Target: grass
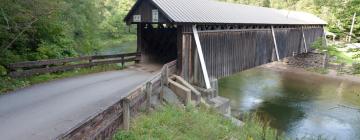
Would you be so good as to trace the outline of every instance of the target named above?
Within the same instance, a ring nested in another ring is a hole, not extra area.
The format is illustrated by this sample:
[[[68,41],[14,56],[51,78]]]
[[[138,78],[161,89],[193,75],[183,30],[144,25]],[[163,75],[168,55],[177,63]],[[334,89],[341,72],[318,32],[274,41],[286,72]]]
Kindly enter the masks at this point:
[[[187,107],[183,109],[171,106],[167,106],[147,115],[142,115],[136,118],[132,123],[131,129],[127,132],[121,131],[114,135],[113,140],[141,140],[145,139],[174,140],[201,140],[205,139],[208,140],[229,139],[252,140],[260,140],[264,139],[269,140],[278,140],[285,139],[284,135],[279,135],[277,131],[261,123],[257,117],[248,117],[244,120],[245,124],[243,127],[238,127],[214,111],[202,108],[198,109],[193,107]]]
[[[0,94],[4,94],[6,92],[12,91],[17,89],[26,87],[32,85],[49,81],[57,79],[59,79],[71,77],[88,74],[101,72],[113,70],[118,70],[122,69],[122,67],[116,64],[110,64],[112,65],[94,66],[96,67],[86,68],[76,69],[71,71],[61,72],[56,73],[46,74],[24,78],[20,78],[16,79],[5,76],[1,76],[0,79]]]
[[[336,46],[328,46],[331,48],[328,50],[328,54],[332,57],[336,57],[337,58],[335,62],[337,63],[341,63],[350,64],[357,62],[360,62],[358,59],[354,59],[353,57],[356,53],[351,52],[347,50],[344,48],[343,48]]]

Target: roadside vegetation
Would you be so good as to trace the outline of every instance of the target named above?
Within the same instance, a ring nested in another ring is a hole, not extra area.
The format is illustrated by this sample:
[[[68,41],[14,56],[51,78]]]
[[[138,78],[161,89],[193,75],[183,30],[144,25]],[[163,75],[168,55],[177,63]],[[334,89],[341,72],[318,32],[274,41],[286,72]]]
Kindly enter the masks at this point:
[[[42,83],[48,81],[65,78],[83,75],[88,74],[101,72],[115,70],[119,70],[123,67],[115,64],[110,64],[112,65],[95,66],[90,68],[86,68],[76,69],[71,71],[46,74],[24,78],[11,78],[7,76],[0,76],[0,95],[5,93],[9,91],[14,91],[14,90],[30,86],[31,85]]]
[[[119,67],[115,65],[101,66],[51,74],[47,74],[28,78],[17,79],[13,79],[7,76],[8,69],[7,65],[11,63],[26,61],[34,61],[48,59],[55,59],[102,54],[103,52],[110,53],[126,53],[136,50],[124,45],[124,42],[132,42],[136,39],[134,27],[126,26],[122,19],[136,0],[78,0],[74,1],[70,0],[32,0],[28,1],[20,0],[0,0],[0,94],[9,91],[28,86],[33,84],[45,82],[50,80],[103,71],[118,69]],[[123,49],[112,49],[112,48],[126,47]]]
[[[329,69],[333,69],[337,71],[338,74],[348,74],[355,75],[360,74],[360,59],[358,56],[357,50],[355,51],[354,52],[354,48],[350,48],[346,47],[346,44],[337,42],[339,43],[332,42],[332,43],[327,45],[323,44],[324,39],[318,39],[313,43],[311,47],[316,50],[316,51],[327,55],[327,63],[331,65],[338,65],[338,69],[337,67],[336,69],[327,67],[325,68],[319,67],[321,68],[315,67],[311,67],[306,69],[309,71],[314,72],[322,74],[326,74],[329,73]]]
[[[271,128],[267,125],[262,123],[258,118],[250,115],[244,119],[245,124],[243,127],[239,127],[233,124],[233,123],[214,111],[210,109],[190,107],[186,107],[185,109],[172,106],[166,106],[148,114],[143,114],[132,121],[131,129],[128,132],[120,131],[112,138],[115,140],[132,140],[155,139],[167,140],[182,139],[202,140],[205,139],[209,140],[228,139],[251,140],[281,140],[286,138],[283,135],[279,134],[276,130]]]

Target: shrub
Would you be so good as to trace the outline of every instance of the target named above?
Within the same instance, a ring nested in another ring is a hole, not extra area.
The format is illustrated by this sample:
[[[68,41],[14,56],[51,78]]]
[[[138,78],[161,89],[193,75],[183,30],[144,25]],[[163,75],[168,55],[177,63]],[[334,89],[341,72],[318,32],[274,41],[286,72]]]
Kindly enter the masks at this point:
[[[353,66],[353,74],[360,74],[360,63],[353,63],[352,68]]]
[[[4,66],[0,65],[0,76],[3,76],[7,74],[7,70]]]

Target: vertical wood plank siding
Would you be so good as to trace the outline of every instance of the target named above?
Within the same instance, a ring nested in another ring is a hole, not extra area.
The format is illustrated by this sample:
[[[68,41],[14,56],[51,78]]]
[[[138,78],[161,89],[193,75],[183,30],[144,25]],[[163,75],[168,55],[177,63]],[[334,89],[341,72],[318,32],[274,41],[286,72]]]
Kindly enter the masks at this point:
[[[159,11],[158,19],[158,23],[169,23],[169,21],[163,13],[157,7],[153,5],[150,1],[146,0],[145,2],[144,0],[142,4],[138,6],[140,7],[136,9],[132,15],[141,15],[141,23],[153,23],[152,18],[152,10],[158,9]],[[133,20],[133,16],[132,16],[125,22],[130,23],[140,23]]]
[[[199,32],[199,36],[201,42],[207,68],[210,78],[220,78],[228,76],[238,72],[271,62],[273,57],[274,43],[272,37],[271,29],[263,29],[259,30],[255,29],[253,30],[213,31],[207,31]],[[278,44],[280,58],[290,57],[294,54],[304,53],[305,52],[301,28],[274,28],[277,42]],[[203,86],[205,85],[198,57],[193,57],[197,54],[195,49],[189,49],[194,48],[195,44],[193,42],[191,34],[183,34],[184,44],[188,49],[182,51],[187,55],[183,55],[184,59],[187,59],[183,71],[183,75],[194,84],[199,86]],[[304,28],[304,32],[307,44],[309,46],[318,38],[322,36],[323,32],[322,27],[310,27],[308,28]]]

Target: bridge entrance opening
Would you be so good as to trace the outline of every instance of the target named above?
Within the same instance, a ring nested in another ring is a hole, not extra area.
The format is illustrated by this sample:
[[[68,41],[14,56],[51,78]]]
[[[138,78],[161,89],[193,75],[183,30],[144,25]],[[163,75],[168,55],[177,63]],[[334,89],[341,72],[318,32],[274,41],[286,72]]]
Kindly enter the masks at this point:
[[[138,38],[141,44],[142,60],[140,61],[147,63],[157,63],[164,64],[173,60],[177,59],[177,29],[175,26],[171,26],[164,24],[146,24],[141,26],[139,38]]]

